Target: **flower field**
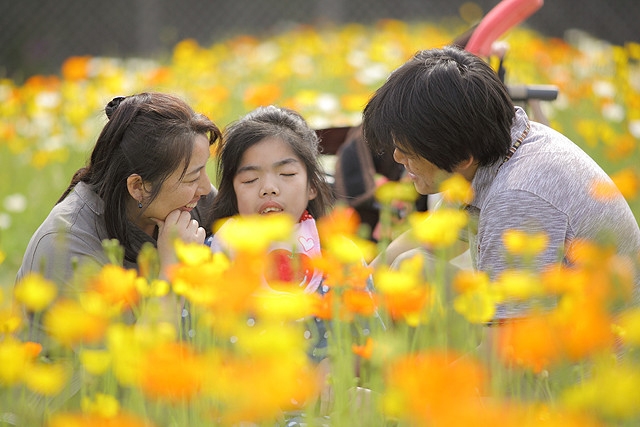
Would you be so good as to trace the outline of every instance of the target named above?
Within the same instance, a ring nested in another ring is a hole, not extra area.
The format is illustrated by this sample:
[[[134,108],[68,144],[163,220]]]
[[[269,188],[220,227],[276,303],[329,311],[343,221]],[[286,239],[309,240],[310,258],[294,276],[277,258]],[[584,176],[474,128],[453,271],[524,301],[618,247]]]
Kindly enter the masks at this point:
[[[324,298],[302,294],[290,282],[261,287],[269,239],[289,236],[292,225],[280,220],[251,218],[243,226],[276,233],[243,246],[243,230],[238,230],[238,260],[232,261],[205,248],[177,245],[180,261],[166,283],[153,275],[154,251],[142,254],[140,276],[111,264],[93,276],[80,277],[80,292],[61,295],[54,285],[35,275],[12,288],[28,240],[86,158],[106,119],[103,108],[112,97],[146,91],[174,92],[223,127],[259,105],[278,104],[299,110],[315,128],[359,124],[363,105],[391,71],[420,49],[446,45],[467,28],[455,19],[445,23],[382,21],[373,26],[349,25],[322,29],[304,26],[264,38],[238,36],[207,47],[188,39],[177,44],[169,58],[154,60],[78,57],[68,58],[57,76],[33,76],[22,84],[0,79],[0,425],[113,426],[287,425],[292,419],[309,426],[452,426],[481,425],[532,426],[632,426],[640,423],[640,359],[640,312],[629,306],[632,281],[622,273],[619,258],[595,242],[582,242],[574,248],[587,261],[573,269],[559,267],[549,272],[510,271],[494,282],[479,272],[450,274],[445,260],[452,243],[448,236],[466,224],[466,217],[455,208],[470,194],[463,182],[447,182],[444,210],[434,220],[450,233],[416,229],[418,238],[439,249],[428,276],[421,258],[408,259],[399,270],[369,269],[362,264],[379,250],[359,236],[357,220],[349,210],[338,209],[318,223],[326,254],[313,262],[326,273],[328,292]],[[541,105],[552,126],[567,135],[593,156],[612,177],[640,219],[640,43],[614,46],[575,32],[562,39],[550,39],[523,27],[508,32],[507,84],[556,84],[559,98]],[[485,325],[501,301],[534,298],[537,303],[528,319],[488,329]],[[534,257],[545,245],[544,237],[513,232],[504,239],[513,257]],[[327,323],[327,374],[308,357],[310,342],[320,334],[315,317]],[[28,326],[10,304],[14,297],[49,329],[41,344],[30,341]],[[159,314],[161,302],[188,302],[188,327],[181,312],[167,319]],[[410,199],[412,193],[396,187],[381,187],[379,202],[388,207],[400,193]],[[377,287],[374,295],[365,288],[371,278]],[[419,225],[422,219],[417,212],[408,218]],[[598,189],[593,197],[606,197],[606,189]],[[53,359],[43,359],[43,344]],[[546,304],[550,298],[559,302],[550,309]]]

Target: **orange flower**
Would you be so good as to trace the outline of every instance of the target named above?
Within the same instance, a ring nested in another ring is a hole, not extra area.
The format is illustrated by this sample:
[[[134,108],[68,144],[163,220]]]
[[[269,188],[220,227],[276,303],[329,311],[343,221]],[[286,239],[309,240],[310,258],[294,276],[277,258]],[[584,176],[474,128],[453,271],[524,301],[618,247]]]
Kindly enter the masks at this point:
[[[430,300],[430,290],[425,286],[408,289],[404,292],[385,293],[381,298],[382,304],[388,311],[392,319],[396,320],[404,318],[412,318],[422,312],[425,306],[426,307]]]
[[[179,343],[166,343],[150,350],[141,360],[140,387],[144,394],[152,398],[176,402],[192,399],[199,393],[202,385],[202,370],[204,369],[202,359],[194,353],[192,349],[185,344]]]
[[[356,236],[360,222],[360,218],[356,210],[350,207],[339,205],[329,214],[322,217],[317,221],[318,230],[321,241],[335,235],[352,236]]]
[[[614,183],[611,181],[598,180],[600,181],[595,181],[591,184],[590,191],[591,196],[596,200],[601,202],[605,202],[613,200],[620,197],[620,193],[618,189]]]
[[[620,171],[611,176],[613,181],[616,186],[627,200],[631,200],[637,197],[640,190],[640,176],[634,171],[628,168]]]
[[[365,290],[355,289],[346,289],[343,294],[342,297],[345,309],[354,314],[358,314],[364,316],[369,317],[375,314],[376,308],[375,296]]]
[[[577,361],[599,352],[604,352],[613,348],[614,338],[612,328],[612,320],[599,301],[585,300],[566,297],[554,314],[559,338],[562,345],[563,352],[571,361]]]
[[[318,388],[315,371],[305,358],[294,352],[271,357],[243,358],[225,358],[225,362],[213,370],[208,370],[212,377],[206,381],[208,391],[223,403],[225,410],[223,414],[223,425],[238,425],[246,423],[271,423],[286,410],[299,410],[311,398],[316,396]]]
[[[459,423],[451,424],[438,422],[445,419],[451,422],[455,421],[456,416],[468,418],[470,414],[465,414],[465,410],[477,409],[478,398],[482,395],[486,386],[487,374],[479,363],[467,357],[462,357],[451,351],[431,351],[402,357],[389,365],[385,373],[385,379],[387,392],[383,400],[385,410],[389,415],[414,420],[420,425],[465,425]]]
[[[352,349],[353,353],[365,359],[370,359],[373,353],[374,345],[372,337],[368,337],[364,345],[359,345],[353,344]]]
[[[106,264],[98,274],[89,281],[88,286],[89,290],[96,291],[108,304],[125,307],[132,307],[137,303],[140,297],[137,282],[139,280],[145,280],[142,278],[138,278],[136,270],[132,269],[128,269],[112,264]]]
[[[89,72],[89,63],[92,57],[86,56],[72,56],[65,60],[62,66],[62,74],[65,80],[74,81],[83,80],[88,78]]]
[[[333,317],[333,292],[329,292],[324,295],[320,295],[316,293],[313,294],[314,303],[312,310],[312,314],[320,319],[329,320]]]
[[[246,106],[250,109],[256,108],[256,107],[269,105],[275,103],[282,95],[282,89],[277,84],[264,84],[260,85],[252,85],[247,88],[244,93],[244,101]]]
[[[555,324],[549,315],[535,315],[521,319],[517,319],[507,322],[498,328],[498,353],[505,363],[531,369],[537,374],[559,360],[562,354],[562,348]]]

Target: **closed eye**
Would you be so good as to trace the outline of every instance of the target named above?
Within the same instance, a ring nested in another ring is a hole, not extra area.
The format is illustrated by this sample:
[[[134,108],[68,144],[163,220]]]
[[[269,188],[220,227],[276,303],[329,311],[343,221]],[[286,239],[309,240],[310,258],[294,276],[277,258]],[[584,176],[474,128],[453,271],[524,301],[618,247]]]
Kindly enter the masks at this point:
[[[258,178],[255,178],[250,180],[240,181],[244,184],[249,184],[257,181]]]

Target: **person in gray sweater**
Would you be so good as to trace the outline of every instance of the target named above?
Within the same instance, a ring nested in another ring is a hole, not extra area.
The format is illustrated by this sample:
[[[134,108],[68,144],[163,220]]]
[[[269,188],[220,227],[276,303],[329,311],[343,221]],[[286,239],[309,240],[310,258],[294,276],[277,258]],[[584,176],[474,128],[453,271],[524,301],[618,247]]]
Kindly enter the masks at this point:
[[[562,134],[542,124],[531,121],[523,109],[514,105],[505,86],[491,67],[481,58],[455,47],[421,51],[391,74],[366,105],[363,115],[364,136],[376,150],[393,150],[395,160],[403,165],[419,194],[437,194],[441,182],[455,173],[462,175],[472,186],[474,197],[466,208],[477,226],[469,229],[469,246],[473,267],[495,278],[511,266],[503,240],[505,230],[521,230],[530,233],[546,233],[548,246],[529,266],[539,271],[557,262],[570,263],[567,253],[568,246],[578,238],[605,244],[613,244],[620,255],[629,257],[631,266],[637,262],[640,249],[640,229],[632,211],[605,171],[579,147]],[[373,261],[391,263],[402,253],[418,245],[408,232],[391,242],[384,255]],[[603,184],[612,190],[606,197],[594,197],[594,189]]]

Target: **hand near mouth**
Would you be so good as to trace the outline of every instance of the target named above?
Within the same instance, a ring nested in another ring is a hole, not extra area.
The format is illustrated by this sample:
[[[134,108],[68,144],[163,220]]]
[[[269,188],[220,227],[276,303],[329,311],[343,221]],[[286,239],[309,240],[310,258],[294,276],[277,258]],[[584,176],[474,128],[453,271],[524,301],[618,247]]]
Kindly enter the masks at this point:
[[[198,221],[192,218],[189,212],[176,209],[168,214],[164,220],[160,220],[156,218],[151,218],[158,226],[157,246],[161,264],[163,269],[177,261],[173,245],[174,240],[178,238],[187,243],[196,243],[203,244],[206,233],[203,227],[200,227]]]

